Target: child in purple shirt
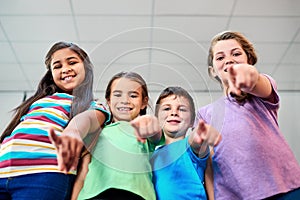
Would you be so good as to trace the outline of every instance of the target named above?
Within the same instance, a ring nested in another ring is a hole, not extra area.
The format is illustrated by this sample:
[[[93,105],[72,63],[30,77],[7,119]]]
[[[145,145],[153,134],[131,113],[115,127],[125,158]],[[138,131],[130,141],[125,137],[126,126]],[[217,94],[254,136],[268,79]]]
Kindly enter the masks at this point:
[[[219,130],[222,136],[222,140],[218,146],[214,147],[213,164],[213,171],[215,199],[219,200],[224,199],[228,200],[253,199],[300,199],[300,167],[291,150],[280,131],[278,125],[277,118],[277,114],[279,107],[279,98],[275,82],[270,76],[259,73],[255,66],[257,59],[256,54],[252,45],[241,33],[237,32],[226,31],[215,36],[212,40],[208,57],[208,70],[211,77],[219,81],[224,92],[224,97],[213,103],[199,109],[197,116],[197,120],[202,119],[207,123],[212,125]]]

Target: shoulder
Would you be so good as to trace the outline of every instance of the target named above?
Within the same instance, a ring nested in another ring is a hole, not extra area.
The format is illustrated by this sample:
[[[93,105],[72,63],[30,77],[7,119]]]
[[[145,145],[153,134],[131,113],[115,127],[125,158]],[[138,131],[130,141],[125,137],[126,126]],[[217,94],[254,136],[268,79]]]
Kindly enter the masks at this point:
[[[106,117],[105,124],[108,124],[111,120],[111,115],[110,113],[102,103],[98,101],[92,101],[90,104],[89,110],[97,110],[102,112],[105,116]]]
[[[224,103],[225,105],[224,97],[222,97],[215,101],[216,102],[211,103],[199,108],[196,114],[196,118],[195,121],[194,126],[198,123],[199,119],[203,119],[206,123],[210,123],[211,119],[214,116],[212,115],[217,115],[221,114],[222,111],[223,113],[225,108]]]
[[[262,100],[268,101],[273,104],[275,104],[279,103],[279,96],[276,82],[271,76],[266,74],[261,74],[263,75],[268,79],[271,85],[272,89],[272,91],[270,96],[268,99],[264,99]]]

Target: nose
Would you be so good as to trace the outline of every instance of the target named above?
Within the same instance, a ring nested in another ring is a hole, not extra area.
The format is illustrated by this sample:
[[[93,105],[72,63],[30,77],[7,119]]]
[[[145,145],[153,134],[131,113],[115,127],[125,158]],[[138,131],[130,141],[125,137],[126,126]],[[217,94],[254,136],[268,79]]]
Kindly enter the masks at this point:
[[[224,63],[225,63],[224,71],[227,72],[228,67],[231,65],[235,64],[236,63],[233,58],[229,57],[227,58],[226,59]]]
[[[129,97],[126,95],[122,95],[121,103],[124,104],[129,104]]]
[[[234,64],[235,62],[230,58],[225,61],[225,65]]]
[[[71,72],[72,70],[72,68],[68,66],[64,66],[62,70],[62,74],[67,74]]]
[[[171,116],[178,116],[178,112],[177,109],[172,109],[171,112]]]

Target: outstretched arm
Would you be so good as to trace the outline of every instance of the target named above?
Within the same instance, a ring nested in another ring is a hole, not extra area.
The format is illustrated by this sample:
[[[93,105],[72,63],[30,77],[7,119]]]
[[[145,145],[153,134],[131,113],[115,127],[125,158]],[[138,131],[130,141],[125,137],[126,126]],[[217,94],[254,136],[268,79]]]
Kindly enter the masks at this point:
[[[82,140],[88,133],[92,133],[100,130],[102,125],[105,121],[105,115],[101,111],[95,110],[88,110],[79,114],[72,118],[68,125],[64,130],[60,136],[56,135],[53,129],[50,129],[49,136],[50,139],[56,148],[57,152],[57,156],[58,164],[60,170],[66,173],[71,170],[75,170],[77,167],[83,145],[84,145]]]
[[[259,73],[257,69],[253,66],[248,64],[238,64],[231,66],[227,69],[229,74],[229,90],[234,93],[238,95],[243,91],[262,98],[267,98],[271,95],[272,91],[272,87],[270,82],[268,78],[262,74]]]

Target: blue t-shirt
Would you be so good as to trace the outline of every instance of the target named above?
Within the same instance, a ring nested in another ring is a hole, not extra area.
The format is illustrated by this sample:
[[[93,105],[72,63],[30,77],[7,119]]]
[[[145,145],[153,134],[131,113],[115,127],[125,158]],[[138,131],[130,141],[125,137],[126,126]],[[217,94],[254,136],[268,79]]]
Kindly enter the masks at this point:
[[[193,152],[188,142],[187,138],[177,141],[173,143],[159,147],[153,154],[150,161],[153,169],[153,181],[156,193],[157,199],[166,200],[172,200],[191,199],[195,200],[199,199],[203,200],[207,199],[206,193],[204,187],[204,172],[206,168],[206,163],[208,156],[202,158],[198,158]]]

